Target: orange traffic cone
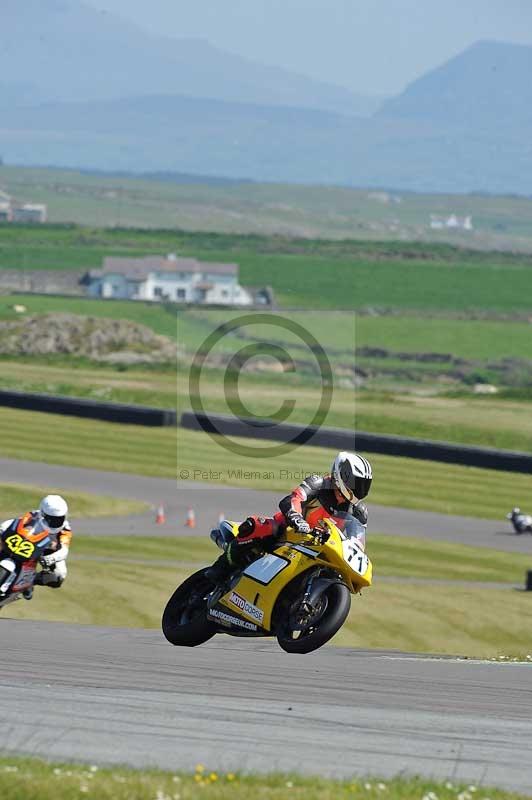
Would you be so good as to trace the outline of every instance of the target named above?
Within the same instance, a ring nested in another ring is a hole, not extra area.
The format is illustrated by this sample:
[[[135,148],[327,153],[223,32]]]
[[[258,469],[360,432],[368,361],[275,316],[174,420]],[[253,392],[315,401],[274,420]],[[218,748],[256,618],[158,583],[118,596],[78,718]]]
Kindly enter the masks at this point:
[[[155,522],[157,523],[155,524],[164,524],[166,521],[165,513],[163,505],[160,505],[157,510],[156,518]]]
[[[196,519],[194,510],[190,507],[187,512],[187,518],[186,516],[185,526],[191,528],[195,528],[196,526]]]

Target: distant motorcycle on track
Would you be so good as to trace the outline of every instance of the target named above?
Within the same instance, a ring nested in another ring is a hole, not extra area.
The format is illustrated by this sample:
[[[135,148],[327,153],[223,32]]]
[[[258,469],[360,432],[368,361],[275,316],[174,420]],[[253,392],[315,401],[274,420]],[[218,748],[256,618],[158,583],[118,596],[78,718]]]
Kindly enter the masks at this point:
[[[334,516],[320,520],[320,527],[304,536],[289,528],[273,552],[261,555],[246,566],[237,568],[221,585],[215,585],[205,574],[206,568],[196,572],[177,588],[168,602],[163,614],[162,629],[167,640],[174,645],[191,647],[204,643],[219,632],[241,637],[276,637],[281,648],[291,653],[308,653],[317,649],[331,639],[343,625],[349,613],[352,594],[357,594],[372,583],[372,565],[363,548],[364,527],[353,515],[337,511]],[[224,520],[210,536],[221,549],[225,549],[238,532],[237,524]]]
[[[516,534],[528,533],[532,533],[532,516],[521,512],[520,508],[516,507],[507,515],[507,519],[511,521]]]

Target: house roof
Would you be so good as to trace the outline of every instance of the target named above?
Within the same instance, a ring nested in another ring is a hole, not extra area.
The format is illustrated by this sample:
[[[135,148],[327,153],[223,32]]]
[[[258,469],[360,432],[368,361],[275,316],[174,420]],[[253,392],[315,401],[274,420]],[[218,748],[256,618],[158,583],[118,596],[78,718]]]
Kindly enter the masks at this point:
[[[116,274],[122,274],[132,280],[145,280],[152,272],[163,272],[174,273],[178,272],[218,274],[223,275],[238,275],[238,265],[233,263],[224,263],[202,262],[194,258],[164,257],[151,256],[143,258],[125,258],[105,257],[102,268],[89,270],[89,276],[94,278],[101,277],[111,273]]]

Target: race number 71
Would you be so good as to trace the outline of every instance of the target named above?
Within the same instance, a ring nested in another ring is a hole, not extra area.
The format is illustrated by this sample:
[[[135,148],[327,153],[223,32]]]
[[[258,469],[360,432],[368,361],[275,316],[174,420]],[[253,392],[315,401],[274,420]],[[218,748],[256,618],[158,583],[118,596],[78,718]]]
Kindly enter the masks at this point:
[[[344,560],[348,562],[352,569],[356,572],[362,575],[365,573],[368,567],[368,557],[359,548],[355,546],[349,541],[342,541]]]

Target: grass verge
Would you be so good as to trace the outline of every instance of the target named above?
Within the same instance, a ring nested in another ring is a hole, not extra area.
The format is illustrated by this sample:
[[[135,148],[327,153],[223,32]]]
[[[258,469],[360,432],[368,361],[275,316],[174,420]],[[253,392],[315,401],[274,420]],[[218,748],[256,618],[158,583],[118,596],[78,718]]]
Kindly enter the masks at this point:
[[[389,780],[359,777],[344,781],[288,774],[272,774],[263,776],[216,772],[198,764],[194,773],[166,772],[159,770],[144,770],[65,763],[50,763],[38,759],[4,756],[0,761],[0,770],[3,800],[75,800],[83,798],[93,798],[99,800],[187,800],[201,795],[216,800],[247,800],[251,797],[267,800],[281,800],[299,798],[306,800],[368,800],[385,797],[390,800],[472,800],[473,795],[482,800],[530,800],[530,796],[487,787],[437,781],[415,777]]]
[[[342,646],[443,654],[480,658],[512,658],[531,660],[530,644],[522,622],[530,615],[531,593],[511,589],[503,582],[522,578],[523,568],[518,555],[411,539],[376,536],[371,538],[368,551],[374,561],[376,575],[374,586],[353,598],[350,617],[332,643]],[[75,540],[68,579],[61,591],[37,590],[31,603],[21,601],[10,606],[3,612],[6,617],[123,627],[159,628],[162,611],[174,588],[195,570],[189,562],[197,562],[198,567],[214,560],[218,552],[207,538],[164,538],[140,540],[77,536]],[[405,581],[407,577],[442,578],[472,580],[469,586],[433,584],[429,587]],[[485,580],[501,581],[500,588],[474,584]],[[379,582],[380,575],[396,575],[385,582]]]
[[[526,392],[520,397],[483,396],[467,393],[462,396],[430,396],[394,391],[354,391],[341,385],[341,378],[334,388],[332,403],[325,424],[352,430],[355,424],[357,429],[445,441],[532,452],[532,416],[529,396]],[[25,391],[68,395],[115,402],[135,403],[169,408],[176,407],[179,413],[191,407],[188,370],[184,366],[160,368],[102,366],[81,358],[55,356],[46,358],[0,358],[0,381],[4,387]],[[251,412],[263,416],[271,416],[279,407],[281,397],[294,399],[295,405],[289,421],[306,424],[312,417],[320,401],[320,387],[316,385],[315,376],[298,373],[241,374],[238,383],[240,399]],[[227,403],[222,370],[208,368],[203,371],[201,381],[201,396],[207,410],[220,413],[231,413]]]
[[[265,443],[249,439],[236,439],[241,444],[255,448],[256,457],[237,455],[226,451],[219,437],[212,438],[205,433],[171,428],[156,429],[5,408],[0,415],[0,455],[39,460],[45,451],[49,463],[171,478],[182,475],[196,481],[275,491],[282,495],[308,474],[328,471],[336,452],[325,448],[303,447],[271,458],[260,455]],[[419,510],[503,520],[505,511],[516,505],[527,507],[532,487],[530,476],[409,459],[370,455],[375,473],[370,502]],[[35,441],[41,442],[38,451],[34,446]],[[346,449],[353,443],[346,440]]]
[[[0,484],[0,506],[2,518],[5,519],[19,515],[26,510],[36,508],[41,498],[46,494],[65,493],[69,508],[69,517],[83,517],[116,516],[139,513],[148,509],[150,504],[142,502],[103,496],[76,491],[65,491],[61,488],[13,484]]]
[[[0,452],[2,456],[40,461],[46,453],[47,463],[58,464],[171,478],[176,476],[176,433],[174,428],[154,428],[131,425],[124,425],[59,415],[23,411],[5,408],[0,413]],[[39,449],[35,448],[35,441],[39,441]]]
[[[377,583],[379,576],[409,578],[514,584],[522,582],[525,557],[521,554],[503,552],[489,548],[478,548],[466,545],[428,540],[415,537],[402,537],[370,533],[368,534],[367,551],[373,561]],[[203,565],[210,563],[217,556],[217,551],[206,532],[204,537],[193,536],[159,537],[76,536],[73,558],[78,555],[86,559],[94,558],[101,559],[160,561],[179,563]]]

